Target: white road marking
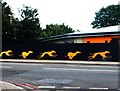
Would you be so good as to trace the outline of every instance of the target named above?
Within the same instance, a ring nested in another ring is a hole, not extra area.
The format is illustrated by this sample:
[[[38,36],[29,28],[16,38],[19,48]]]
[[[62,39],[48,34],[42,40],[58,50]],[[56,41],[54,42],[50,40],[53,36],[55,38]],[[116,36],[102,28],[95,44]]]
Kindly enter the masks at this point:
[[[80,65],[69,65],[67,66],[78,67],[76,66],[81,67],[85,67],[98,68],[118,68],[118,66],[94,66],[84,65],[86,66]]]
[[[34,88],[27,86],[23,85],[22,87],[24,87],[28,89],[34,89]]]
[[[81,65],[79,65],[67,65],[70,66],[76,66],[74,67],[79,66]]]
[[[17,89],[24,89],[22,87],[17,86]],[[26,90],[22,90],[24,91]]]
[[[0,65],[39,65],[37,66],[41,65],[45,65],[43,64],[37,64],[31,63],[33,64],[29,63],[31,64],[27,63],[0,63]]]
[[[93,87],[88,88],[91,89],[101,89],[108,90],[108,88],[101,88]]]
[[[38,88],[55,88],[55,86],[38,86]]]
[[[49,70],[72,70],[85,71],[95,71],[99,72],[97,71],[106,72],[118,72],[118,70],[99,70],[87,69],[73,69],[69,68],[71,69],[63,68],[44,68],[42,69]]]
[[[7,66],[0,66],[0,68],[11,68],[13,67]]]
[[[66,86],[61,88],[65,89],[80,89],[80,87],[68,87],[67,88]]]

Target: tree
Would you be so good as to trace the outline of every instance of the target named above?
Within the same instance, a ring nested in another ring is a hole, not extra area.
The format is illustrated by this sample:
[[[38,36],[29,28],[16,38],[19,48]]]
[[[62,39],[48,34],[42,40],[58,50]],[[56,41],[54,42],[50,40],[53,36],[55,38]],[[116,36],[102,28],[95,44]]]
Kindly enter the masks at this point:
[[[95,15],[96,15],[95,20],[91,23],[93,26],[93,28],[99,28],[111,26],[118,25],[120,24],[120,5],[109,5],[108,7],[104,8],[104,7],[99,10],[99,12],[96,12]]]
[[[42,30],[40,26],[39,19],[38,17],[37,19],[38,13],[37,9],[33,9],[33,8],[27,6],[23,6],[23,10],[22,8],[19,12],[21,17],[20,21],[20,25],[19,28],[21,30],[17,33],[19,34],[19,38],[18,39],[23,42],[31,42],[37,40],[40,36],[41,30]]]
[[[46,38],[47,37],[58,35],[67,33],[71,33],[75,32],[72,28],[67,25],[64,25],[64,23],[62,24],[54,24],[46,25],[46,28],[42,30],[42,37]]]
[[[14,17],[10,7],[9,8],[9,4],[8,6],[6,2],[2,2],[2,39],[3,43],[10,43],[11,41],[15,41],[16,39],[16,34],[17,26],[16,26],[18,23],[17,19],[15,18]]]

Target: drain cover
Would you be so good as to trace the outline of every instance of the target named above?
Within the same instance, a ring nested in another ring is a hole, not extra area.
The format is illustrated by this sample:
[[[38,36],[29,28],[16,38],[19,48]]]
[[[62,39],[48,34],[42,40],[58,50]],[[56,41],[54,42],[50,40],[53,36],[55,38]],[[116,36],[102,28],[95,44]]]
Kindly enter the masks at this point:
[[[35,82],[42,83],[48,83],[61,84],[67,84],[72,81],[74,80],[66,79],[42,79]]]

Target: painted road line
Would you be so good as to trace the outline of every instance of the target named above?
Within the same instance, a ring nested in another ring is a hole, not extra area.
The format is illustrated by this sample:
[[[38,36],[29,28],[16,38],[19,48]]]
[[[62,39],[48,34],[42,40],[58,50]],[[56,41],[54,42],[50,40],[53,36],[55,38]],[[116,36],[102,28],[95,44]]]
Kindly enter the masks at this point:
[[[118,68],[116,69],[120,68],[117,66],[97,66],[91,65],[93,66],[85,65],[86,66],[80,65],[69,65],[67,66],[78,67],[76,66],[80,67],[84,67],[97,68]]]
[[[97,71],[102,72],[118,72],[118,70],[99,70],[87,69],[73,69],[61,68],[44,68],[42,69],[49,70],[70,70],[83,71],[96,71],[99,72]]]
[[[66,86],[61,88],[65,89],[80,89],[80,87],[68,87],[67,88]]]
[[[0,63],[0,65],[45,65],[43,64],[34,64],[22,63]]]
[[[23,85],[30,87],[34,89],[37,89],[37,87],[31,84],[25,83],[20,83]]]
[[[76,67],[77,65],[66,65],[69,66]],[[82,66],[80,66],[80,67],[81,67]],[[78,66],[79,66],[79,65],[78,65]]]
[[[13,67],[7,66],[0,66],[0,68],[11,68]]]
[[[108,88],[102,88],[92,87],[88,88],[91,89],[95,89],[99,90],[97,89],[102,90],[108,90]]]
[[[17,85],[22,86],[28,88],[29,87],[35,89],[37,89],[37,87],[31,84],[25,83],[24,82],[20,83],[13,81],[7,81],[7,82]]]
[[[28,89],[35,89],[32,87],[26,86],[26,85],[15,82],[14,84],[18,86],[27,88]]]
[[[46,89],[55,88],[55,86],[39,86],[36,88]]]

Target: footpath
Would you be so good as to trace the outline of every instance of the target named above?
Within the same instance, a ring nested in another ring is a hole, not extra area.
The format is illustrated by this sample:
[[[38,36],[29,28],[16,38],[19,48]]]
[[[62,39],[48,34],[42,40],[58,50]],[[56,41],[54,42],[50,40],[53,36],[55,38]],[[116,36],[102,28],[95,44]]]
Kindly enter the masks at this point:
[[[1,90],[6,91],[10,91],[8,90],[15,91],[27,91],[22,88],[13,84],[7,82],[1,81],[0,82],[0,91],[3,91]]]
[[[80,64],[93,65],[114,65],[118,66],[120,61],[118,62],[114,62],[100,61],[84,61],[70,60],[35,60],[31,59],[33,60],[25,59],[0,59],[0,62],[9,62],[22,63],[38,63],[36,64],[40,63],[44,63],[48,64],[46,63],[51,64]]]

